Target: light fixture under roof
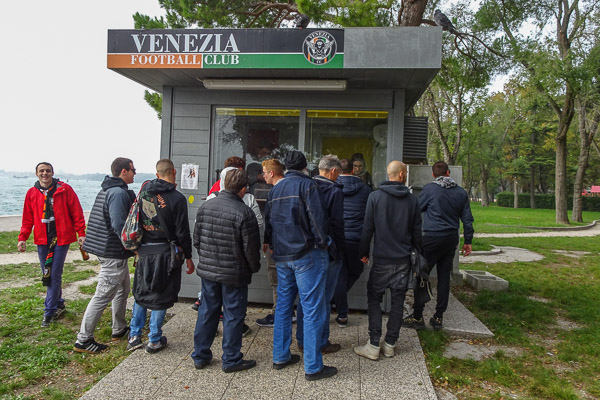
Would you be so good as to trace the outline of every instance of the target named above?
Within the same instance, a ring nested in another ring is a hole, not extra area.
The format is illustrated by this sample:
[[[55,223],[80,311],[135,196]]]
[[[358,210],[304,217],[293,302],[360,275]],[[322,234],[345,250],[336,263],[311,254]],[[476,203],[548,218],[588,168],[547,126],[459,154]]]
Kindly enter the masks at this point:
[[[270,79],[205,79],[201,81],[206,88],[210,90],[267,90],[290,91],[342,91],[346,89],[347,85],[347,80],[326,80]]]

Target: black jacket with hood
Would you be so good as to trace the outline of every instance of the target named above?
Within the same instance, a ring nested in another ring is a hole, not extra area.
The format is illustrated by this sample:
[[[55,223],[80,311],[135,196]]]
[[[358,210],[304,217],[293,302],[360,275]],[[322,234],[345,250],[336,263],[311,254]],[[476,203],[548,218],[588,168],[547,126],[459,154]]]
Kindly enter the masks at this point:
[[[333,238],[335,245],[335,260],[342,260],[342,251],[345,239],[344,222],[344,197],[342,191],[342,185],[325,177],[319,175],[312,178],[317,184],[327,211],[329,230],[328,234]]]
[[[360,177],[352,175],[340,175],[336,181],[343,186],[342,190],[344,198],[343,207],[343,213],[345,236],[345,240],[357,242],[360,241],[368,196],[372,191],[370,187],[362,182]]]
[[[371,193],[368,198],[359,250],[360,257],[369,257],[371,239],[374,234],[373,259],[374,263],[387,265],[394,264],[409,263],[411,251],[414,246],[421,252],[422,246],[422,225],[421,214],[417,197],[411,194],[406,186],[402,183],[394,181],[384,181],[379,186],[378,190]]]
[[[128,189],[127,184],[119,177],[114,177],[106,176],[101,185],[102,189],[97,195],[89,217],[87,228],[86,239],[83,246],[83,250],[100,257],[119,259],[125,259],[133,256],[133,253],[125,249],[122,244],[120,239],[120,235],[131,206],[135,198],[134,192]]]
[[[170,239],[182,248],[186,259],[192,259],[192,245],[188,217],[187,202],[185,196],[176,190],[176,185],[161,179],[156,179],[146,183],[142,188],[140,210],[140,222],[144,231],[141,245],[139,249],[139,260],[136,268],[133,287],[133,292],[136,302],[144,307],[154,310],[162,310],[172,307],[177,300],[181,282],[181,268],[174,270],[170,269],[171,254],[167,236],[161,225],[157,212],[161,213],[169,231]],[[158,210],[154,203],[155,197],[158,204]]]

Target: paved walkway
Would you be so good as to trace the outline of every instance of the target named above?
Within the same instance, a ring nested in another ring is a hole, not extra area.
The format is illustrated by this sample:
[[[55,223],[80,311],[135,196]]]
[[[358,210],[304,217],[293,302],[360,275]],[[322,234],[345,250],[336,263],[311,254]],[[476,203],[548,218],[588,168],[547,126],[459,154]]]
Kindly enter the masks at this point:
[[[427,371],[424,356],[415,330],[402,328],[395,357],[388,359],[382,356],[377,362],[357,356],[353,351],[353,346],[366,343],[367,337],[367,317],[365,313],[351,314],[348,327],[340,328],[331,320],[331,341],[343,345],[340,352],[323,356],[325,364],[338,367],[339,372],[335,377],[321,381],[309,382],[305,380],[302,362],[280,371],[272,370],[272,328],[261,328],[255,324],[256,318],[264,316],[268,308],[249,307],[247,321],[253,331],[243,340],[242,351],[247,359],[257,359],[257,368],[227,375],[221,371],[221,335],[217,336],[212,348],[214,360],[206,369],[196,370],[190,355],[193,349],[193,333],[197,315],[188,303],[178,303],[170,311],[175,314],[164,327],[164,334],[168,337],[169,345],[164,351],[151,355],[139,350],[133,353],[85,394],[82,399],[120,399],[127,398],[160,400],[183,399],[240,399],[390,399],[433,400],[438,399]],[[475,336],[492,335],[481,323],[452,296],[447,314],[448,325],[447,329],[455,332],[472,330]],[[291,352],[298,353],[294,339]],[[432,315],[434,310],[428,309],[424,315]]]

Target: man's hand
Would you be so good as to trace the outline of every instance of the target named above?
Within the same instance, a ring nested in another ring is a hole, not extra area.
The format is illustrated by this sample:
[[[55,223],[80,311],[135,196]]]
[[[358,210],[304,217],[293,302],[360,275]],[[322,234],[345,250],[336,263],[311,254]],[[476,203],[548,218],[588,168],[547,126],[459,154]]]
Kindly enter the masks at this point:
[[[25,252],[26,250],[26,241],[18,241],[18,243],[17,247],[19,252]]]
[[[464,246],[463,244],[462,251],[464,256],[469,256],[472,252],[472,245],[468,244],[470,245],[465,244]]]
[[[186,259],[187,269],[186,273],[188,274],[192,274],[194,272],[195,268],[195,266],[192,259]]]
[[[361,262],[367,264],[368,264],[369,260],[369,258],[365,256],[366,257],[361,258]]]
[[[83,246],[85,239],[85,237],[79,237],[78,240],[78,244],[81,246]]]
[[[264,253],[266,253],[269,247],[269,244],[265,243],[264,243],[262,247],[263,254]]]

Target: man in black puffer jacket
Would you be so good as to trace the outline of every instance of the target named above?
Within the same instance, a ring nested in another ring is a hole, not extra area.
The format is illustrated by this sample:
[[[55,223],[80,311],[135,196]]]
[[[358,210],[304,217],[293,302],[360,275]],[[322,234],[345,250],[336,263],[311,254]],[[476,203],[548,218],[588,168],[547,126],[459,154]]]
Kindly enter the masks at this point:
[[[167,347],[167,338],[162,335],[162,325],[168,308],[172,307],[177,300],[181,284],[181,264],[172,266],[170,241],[177,245],[177,251],[183,253],[187,263],[187,273],[191,274],[193,270],[191,238],[189,227],[186,196],[176,190],[175,178],[176,170],[171,160],[163,158],[156,163],[157,178],[146,183],[141,190],[140,221],[143,231],[142,243],[138,250],[139,260],[136,267],[132,292],[135,299],[132,315],[130,336],[128,350],[133,350],[142,346],[141,333],[146,321],[147,309],[151,310],[149,326],[150,332],[148,336],[149,342],[145,349],[146,353],[155,353]]]
[[[111,167],[112,177],[106,176],[101,186],[102,190],[98,193],[89,218],[87,230],[87,238],[82,249],[97,256],[101,267],[95,294],[87,306],[73,350],[77,352],[95,354],[109,347],[94,341],[94,332],[98,322],[108,303],[112,301],[112,339],[118,339],[124,337],[129,329],[125,318],[127,299],[130,289],[130,280],[128,266],[128,258],[134,255],[122,246],[120,235],[135,195],[129,190],[127,185],[133,183],[135,174],[133,163],[130,159],[119,157],[113,161]]]
[[[201,369],[208,365],[212,358],[211,346],[213,342],[219,321],[219,316],[222,306],[223,312],[222,370],[227,373],[244,370],[256,366],[256,360],[244,360],[241,352],[242,332],[247,305],[248,286],[251,281],[252,274],[258,272],[260,265],[260,234],[255,213],[241,200],[247,190],[248,178],[244,171],[235,169],[228,172],[223,183],[225,189],[220,191],[216,198],[206,201],[200,208],[197,213],[194,231],[194,246],[198,250],[199,260],[196,273],[202,278],[202,302],[198,310],[198,316],[194,336],[194,351],[192,355],[196,369]]]

